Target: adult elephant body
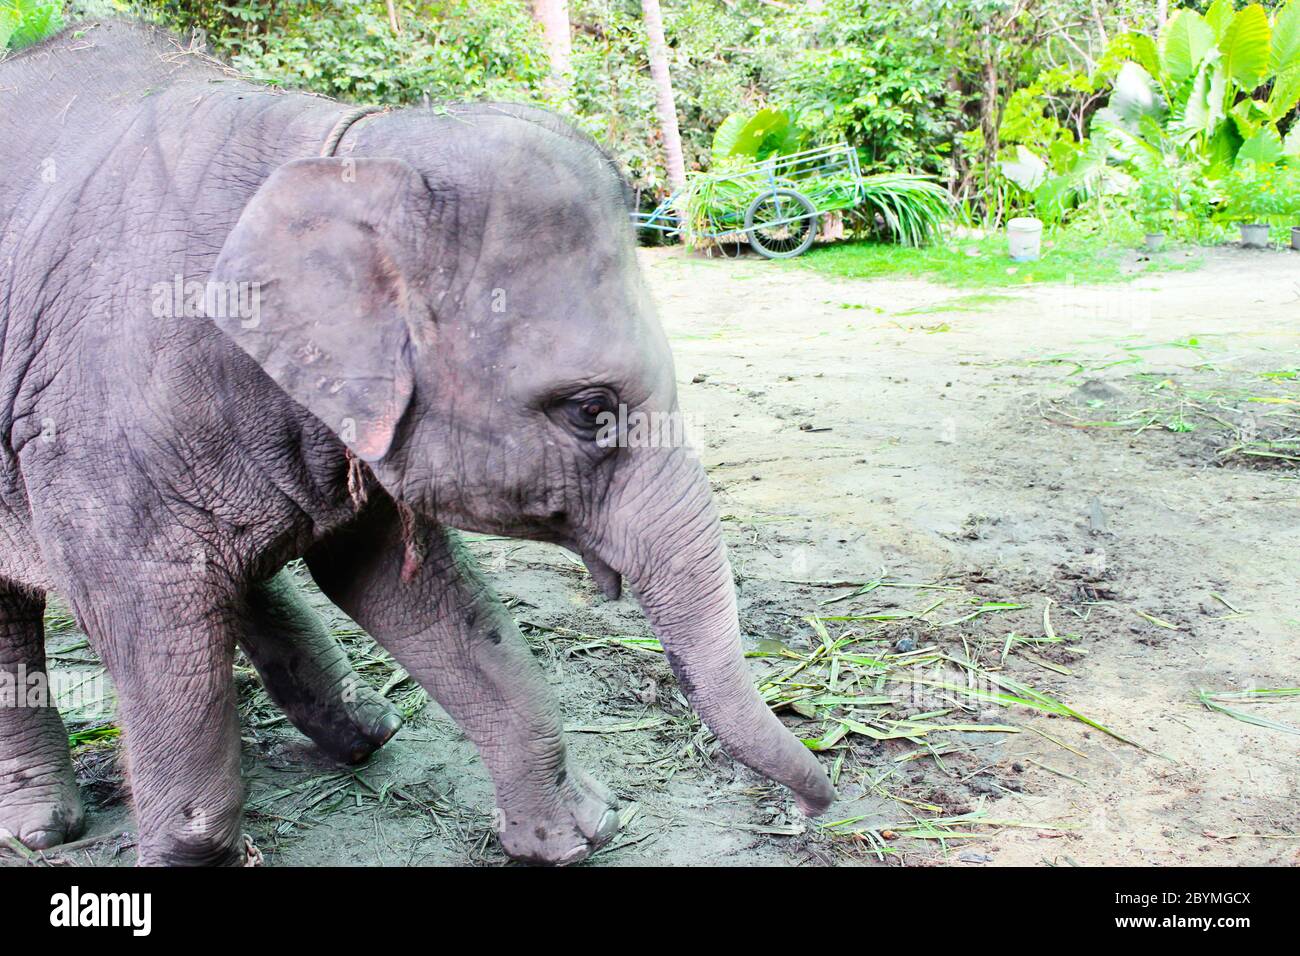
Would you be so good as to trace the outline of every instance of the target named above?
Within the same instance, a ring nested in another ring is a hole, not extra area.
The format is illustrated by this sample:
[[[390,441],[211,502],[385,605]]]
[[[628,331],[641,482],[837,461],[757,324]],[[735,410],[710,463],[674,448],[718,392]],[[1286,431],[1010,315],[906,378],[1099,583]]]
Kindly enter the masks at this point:
[[[151,28],[113,21],[82,24],[0,66],[0,383],[0,670],[13,676],[44,673],[40,620],[47,590],[64,594],[119,688],[144,864],[240,860],[238,732],[230,665],[239,643],[294,723],[340,760],[362,760],[398,729],[399,715],[363,685],[281,569],[302,556],[320,587],[419,679],[476,743],[496,785],[501,842],[515,858],[552,862],[579,860],[611,836],[617,821],[608,792],[567,761],[558,711],[524,641],[446,527],[561,543],[581,554],[606,594],[632,584],[691,702],[733,755],[792,790],[808,812],[825,810],[833,794],[816,760],[781,726],[755,694],[740,652],[733,586],[706,478],[688,447],[631,441],[609,421],[678,413],[671,357],[637,270],[619,177],[595,145],[551,115],[519,106],[397,111],[359,117],[331,100],[255,87]],[[33,847],[53,846],[76,833],[82,821],[61,722],[53,706],[20,698],[0,710],[0,827]]]

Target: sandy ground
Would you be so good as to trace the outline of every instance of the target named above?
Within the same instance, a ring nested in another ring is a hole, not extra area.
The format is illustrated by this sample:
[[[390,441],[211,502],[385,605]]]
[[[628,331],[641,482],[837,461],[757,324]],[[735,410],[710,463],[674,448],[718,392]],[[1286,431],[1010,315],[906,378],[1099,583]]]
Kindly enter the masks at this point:
[[[496,539],[471,544],[514,609],[564,703],[573,751],[625,801],[623,832],[589,864],[1235,865],[1300,863],[1300,735],[1207,709],[1196,696],[1300,685],[1300,463],[1249,452],[1300,453],[1268,442],[1300,434],[1300,301],[1300,255],[1219,250],[1196,272],[1145,275],[1128,285],[997,290],[976,295],[923,282],[827,280],[800,264],[711,260],[670,250],[645,250],[644,261],[675,349],[683,405],[720,500],[755,675],[796,733],[820,741],[842,798],[825,819],[801,819],[784,793],[731,761],[687,709],[634,603],[603,603],[580,565],[554,548]],[[413,713],[406,729],[363,769],[334,768],[280,718],[243,667],[249,832],[274,865],[505,862],[490,832],[491,789],[470,745],[368,640],[339,623],[364,675]],[[79,747],[76,758],[92,819],[89,840],[48,862],[132,863],[134,852],[115,740]],[[1300,696],[1268,703],[1221,699],[1241,714],[1300,728]],[[94,676],[76,633],[60,631],[48,641],[62,669]]]

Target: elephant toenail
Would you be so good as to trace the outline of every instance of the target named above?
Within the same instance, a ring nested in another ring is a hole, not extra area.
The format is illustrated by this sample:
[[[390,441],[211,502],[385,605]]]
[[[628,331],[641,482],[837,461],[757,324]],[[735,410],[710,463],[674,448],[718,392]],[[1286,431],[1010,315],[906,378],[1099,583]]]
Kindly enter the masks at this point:
[[[591,849],[590,845],[580,845],[571,850],[559,859],[559,865],[567,865],[583,861],[590,855]]]
[[[52,848],[64,842],[64,836],[61,832],[52,830],[38,830],[30,833],[20,841],[31,850],[43,850]]]
[[[619,830],[620,822],[618,812],[610,808],[603,816],[592,839],[593,843],[597,846],[601,846],[608,842]]]
[[[388,742],[397,732],[403,725],[404,721],[401,715],[397,713],[391,713],[384,718],[379,724],[377,731],[377,735],[378,741],[381,745]]]

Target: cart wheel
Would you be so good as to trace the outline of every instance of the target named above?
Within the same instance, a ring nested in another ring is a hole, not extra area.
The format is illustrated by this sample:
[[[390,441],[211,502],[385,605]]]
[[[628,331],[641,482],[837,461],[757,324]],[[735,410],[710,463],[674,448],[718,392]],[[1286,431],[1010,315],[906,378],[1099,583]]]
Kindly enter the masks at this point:
[[[805,252],[815,239],[818,213],[811,201],[804,195],[792,189],[777,189],[761,195],[753,201],[746,212],[745,227],[752,248],[762,256],[772,259],[793,258]]]

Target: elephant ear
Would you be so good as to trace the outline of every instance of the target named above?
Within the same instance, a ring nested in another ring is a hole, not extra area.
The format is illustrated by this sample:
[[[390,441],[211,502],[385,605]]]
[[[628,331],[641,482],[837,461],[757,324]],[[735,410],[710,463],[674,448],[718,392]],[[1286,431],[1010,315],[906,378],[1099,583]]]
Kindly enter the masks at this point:
[[[431,315],[425,293],[433,266],[434,197],[420,173],[401,160],[319,158],[291,162],[277,169],[254,195],[225,242],[207,285],[205,311],[287,394],[330,427],[363,460],[374,463],[388,453],[414,390],[412,366],[413,330],[431,330]]]

